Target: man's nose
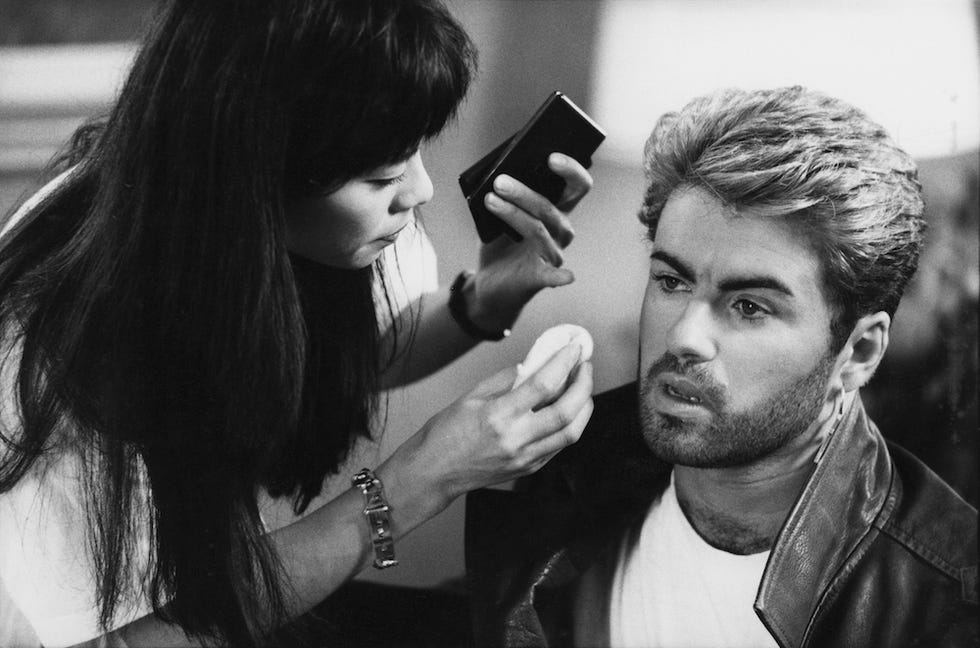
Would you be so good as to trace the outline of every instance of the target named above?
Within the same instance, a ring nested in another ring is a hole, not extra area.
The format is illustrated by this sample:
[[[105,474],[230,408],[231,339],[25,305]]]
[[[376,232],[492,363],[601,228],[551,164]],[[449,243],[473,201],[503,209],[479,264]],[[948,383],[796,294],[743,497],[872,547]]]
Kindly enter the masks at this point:
[[[698,363],[710,360],[716,355],[716,346],[714,338],[711,308],[709,304],[695,300],[691,300],[680,313],[677,319],[668,330],[666,344],[668,351],[684,363]]]

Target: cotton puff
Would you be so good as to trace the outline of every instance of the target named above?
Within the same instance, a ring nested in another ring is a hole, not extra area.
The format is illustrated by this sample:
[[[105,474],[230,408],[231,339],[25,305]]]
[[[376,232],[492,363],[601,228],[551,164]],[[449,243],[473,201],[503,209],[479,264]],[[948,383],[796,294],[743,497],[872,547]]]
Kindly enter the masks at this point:
[[[536,340],[522,363],[517,366],[517,374],[513,388],[517,387],[531,375],[537,371],[557,352],[564,347],[574,342],[578,343],[582,349],[580,362],[588,361],[592,355],[594,346],[592,337],[587,330],[580,326],[571,324],[562,324],[550,328],[543,332]]]

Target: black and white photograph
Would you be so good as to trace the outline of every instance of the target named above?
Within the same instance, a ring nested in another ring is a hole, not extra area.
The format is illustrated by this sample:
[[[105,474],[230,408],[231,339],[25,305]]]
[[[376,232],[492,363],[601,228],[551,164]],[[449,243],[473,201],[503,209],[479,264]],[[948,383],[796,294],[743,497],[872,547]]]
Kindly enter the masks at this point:
[[[303,648],[978,648],[978,316],[980,312],[980,2],[963,0],[0,0],[0,648],[298,647]]]

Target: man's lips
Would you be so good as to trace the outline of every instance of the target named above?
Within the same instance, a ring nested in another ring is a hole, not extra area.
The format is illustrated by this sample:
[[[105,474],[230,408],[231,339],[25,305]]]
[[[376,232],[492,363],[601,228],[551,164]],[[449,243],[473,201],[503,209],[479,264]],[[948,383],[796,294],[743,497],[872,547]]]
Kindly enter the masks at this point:
[[[682,376],[675,374],[661,374],[657,379],[658,387],[668,396],[673,399],[692,405],[710,406],[712,404],[710,396],[700,387],[694,382]]]

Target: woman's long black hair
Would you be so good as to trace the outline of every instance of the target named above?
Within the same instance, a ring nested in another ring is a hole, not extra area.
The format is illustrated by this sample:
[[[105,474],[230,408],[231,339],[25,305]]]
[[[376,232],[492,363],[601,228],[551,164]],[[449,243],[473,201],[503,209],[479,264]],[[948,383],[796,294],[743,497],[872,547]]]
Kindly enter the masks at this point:
[[[105,122],[79,131],[58,169],[73,168],[67,180],[5,235],[0,252],[0,320],[11,362],[19,360],[16,390],[22,429],[3,431],[0,493],[10,489],[47,453],[76,448],[84,457],[87,509],[102,623],[107,626],[131,583],[147,577],[154,608],[191,634],[245,646],[259,643],[270,626],[284,621],[287,589],[281,580],[278,560],[264,536],[256,502],[257,486],[291,497],[301,512],[345,456],[356,434],[368,434],[383,364],[372,292],[374,269],[337,270],[289,255],[285,242],[285,211],[292,202],[323,193],[372,168],[402,159],[443,128],[466,92],[476,55],[464,31],[436,0],[175,0],[165,7],[134,64],[117,103]],[[141,510],[148,510],[153,552],[148,574],[132,573]],[[141,461],[149,480],[149,501],[138,501]]]

